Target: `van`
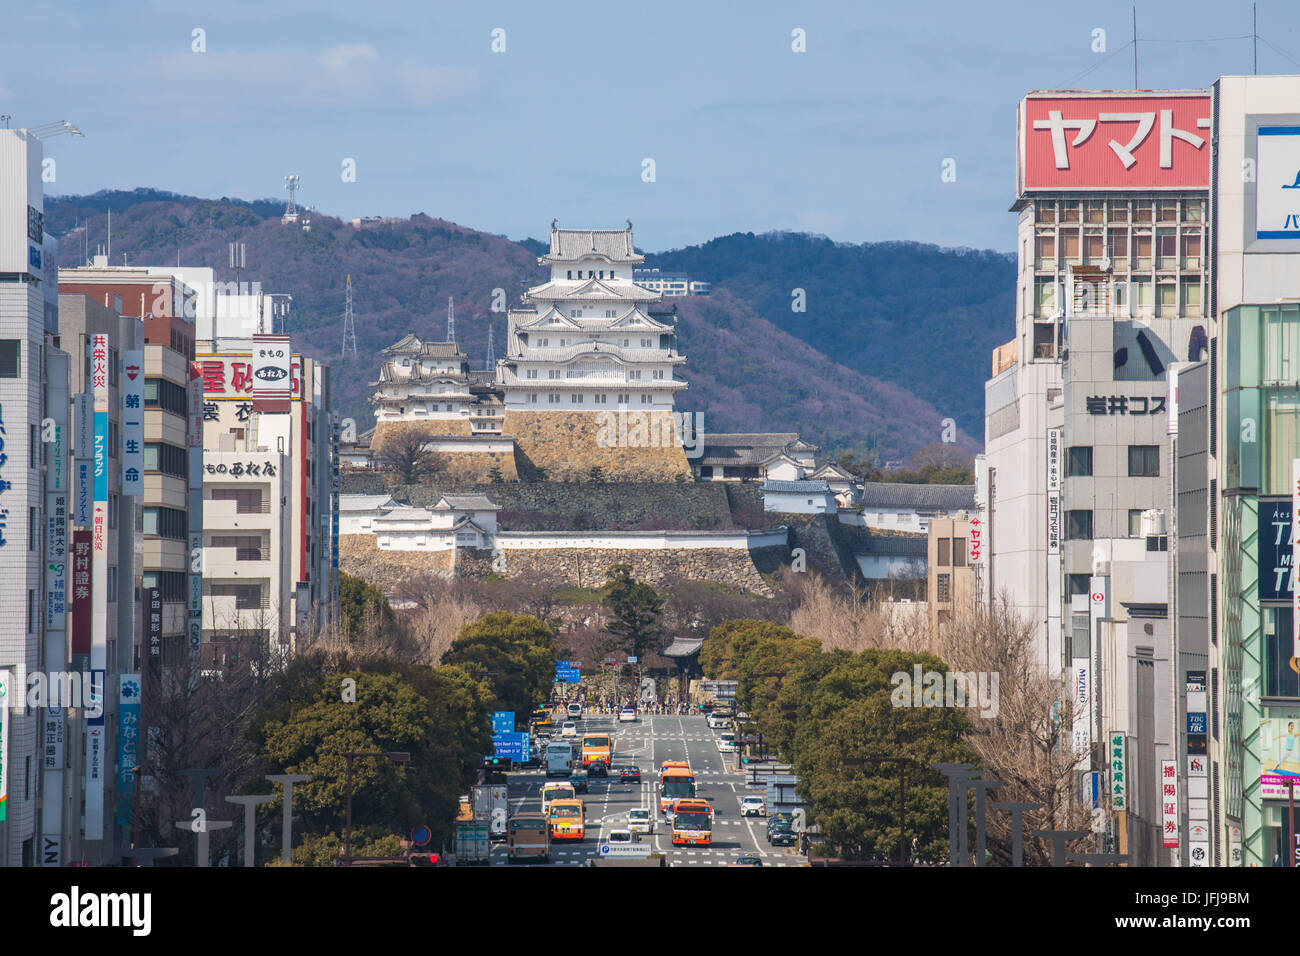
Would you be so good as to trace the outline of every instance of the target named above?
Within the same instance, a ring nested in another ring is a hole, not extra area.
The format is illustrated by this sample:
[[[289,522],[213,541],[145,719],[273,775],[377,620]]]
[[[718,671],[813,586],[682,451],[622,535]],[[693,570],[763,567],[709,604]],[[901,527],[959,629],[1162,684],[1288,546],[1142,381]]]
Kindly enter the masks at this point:
[[[568,777],[573,769],[574,759],[574,750],[572,744],[560,741],[555,741],[547,744],[544,753],[544,768],[546,777]]]
[[[581,719],[583,712],[583,708],[581,704],[575,702],[568,704],[567,709],[568,716],[573,720]]]

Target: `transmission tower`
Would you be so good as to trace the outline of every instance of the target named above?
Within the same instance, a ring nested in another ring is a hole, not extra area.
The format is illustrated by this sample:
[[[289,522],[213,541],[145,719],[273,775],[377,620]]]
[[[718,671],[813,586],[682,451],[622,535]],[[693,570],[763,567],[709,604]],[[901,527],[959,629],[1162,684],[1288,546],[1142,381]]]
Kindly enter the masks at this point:
[[[453,297],[449,296],[448,303],[447,336],[447,341],[455,343],[455,326],[454,303]]]
[[[489,328],[487,342],[487,348],[485,368],[490,371],[494,369],[496,363],[494,350],[493,325],[489,319]]]
[[[352,354],[355,358],[357,353],[351,277],[349,273],[347,277],[342,349],[342,357],[346,358],[350,345]]]
[[[285,212],[282,218],[282,223],[289,223],[297,221],[298,215],[296,204],[296,192],[298,188],[300,180],[300,176],[296,175],[289,175],[285,177],[285,188],[289,192],[289,196]]]

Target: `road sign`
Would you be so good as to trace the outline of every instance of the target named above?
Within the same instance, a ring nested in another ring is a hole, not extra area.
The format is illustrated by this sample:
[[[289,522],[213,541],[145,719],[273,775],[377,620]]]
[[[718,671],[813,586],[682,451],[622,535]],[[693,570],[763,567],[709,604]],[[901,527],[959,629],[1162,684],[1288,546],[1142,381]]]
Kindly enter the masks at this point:
[[[638,656],[628,656],[628,664],[634,664],[638,663]]]
[[[411,842],[416,846],[425,846],[430,842],[432,834],[430,828],[423,826],[418,826],[413,829],[411,836]]]
[[[636,857],[647,858],[651,856],[654,847],[649,843],[602,843],[599,849],[602,857]]]
[[[493,742],[496,756],[503,757],[519,762],[525,761],[528,756],[529,735],[525,733],[502,733],[493,735]]]
[[[581,661],[556,661],[555,683],[579,683],[581,679]]]
[[[515,728],[515,719],[513,710],[510,712],[493,712],[492,717],[492,731],[493,735],[513,733]]]

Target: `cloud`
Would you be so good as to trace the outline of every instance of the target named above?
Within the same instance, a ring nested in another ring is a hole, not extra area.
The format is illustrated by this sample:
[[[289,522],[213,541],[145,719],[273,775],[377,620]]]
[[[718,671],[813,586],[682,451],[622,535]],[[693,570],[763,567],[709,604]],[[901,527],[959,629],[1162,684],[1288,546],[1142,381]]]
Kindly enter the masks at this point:
[[[353,43],[329,47],[322,51],[319,60],[330,72],[337,72],[348,68],[354,60],[376,60],[378,56],[377,52],[373,46],[367,43]]]

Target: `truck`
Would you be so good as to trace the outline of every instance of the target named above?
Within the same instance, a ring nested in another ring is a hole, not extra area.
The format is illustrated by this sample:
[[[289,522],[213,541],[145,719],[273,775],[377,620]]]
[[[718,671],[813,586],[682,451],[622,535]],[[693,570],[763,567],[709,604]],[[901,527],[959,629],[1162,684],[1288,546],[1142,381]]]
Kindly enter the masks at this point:
[[[474,822],[487,823],[491,840],[504,840],[506,836],[508,809],[508,792],[506,786],[488,784],[474,785],[471,795],[471,800]]]
[[[490,865],[490,844],[489,827],[487,823],[476,821],[458,821],[456,823],[454,846],[456,865]]]

